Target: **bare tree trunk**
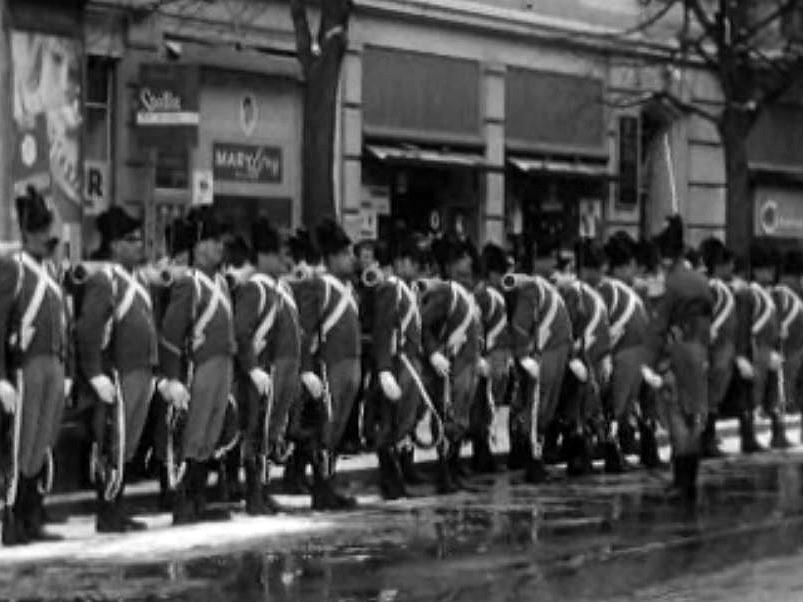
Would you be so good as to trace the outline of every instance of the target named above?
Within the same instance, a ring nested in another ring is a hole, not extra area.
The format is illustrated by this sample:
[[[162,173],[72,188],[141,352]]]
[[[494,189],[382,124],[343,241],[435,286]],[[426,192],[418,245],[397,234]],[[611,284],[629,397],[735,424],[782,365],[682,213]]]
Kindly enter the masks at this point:
[[[8,12],[8,0],[0,0],[0,92],[0,138],[3,142],[0,146],[0,194],[2,199],[7,200],[13,198],[12,169],[12,155],[14,151],[12,139],[13,135],[11,97],[11,81],[12,73],[10,39],[10,22]],[[14,235],[12,206],[13,202],[3,202],[0,211],[0,238],[8,240]]]
[[[726,242],[736,252],[742,254],[747,252],[753,236],[754,214],[748,162],[747,139],[750,129],[750,122],[735,112],[725,109],[719,125],[719,129],[724,152],[726,179]]]

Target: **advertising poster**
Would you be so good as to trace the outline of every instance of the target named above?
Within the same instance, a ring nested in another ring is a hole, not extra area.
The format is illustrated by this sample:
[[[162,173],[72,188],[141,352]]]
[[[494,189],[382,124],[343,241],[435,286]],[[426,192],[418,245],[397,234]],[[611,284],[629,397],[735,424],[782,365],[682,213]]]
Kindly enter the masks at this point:
[[[82,99],[81,42],[75,39],[40,33],[14,31],[11,35],[13,92],[13,113],[15,150],[12,169],[15,191],[23,191],[29,183],[45,192],[56,208],[62,222],[80,221],[83,172],[81,161],[82,116]]]

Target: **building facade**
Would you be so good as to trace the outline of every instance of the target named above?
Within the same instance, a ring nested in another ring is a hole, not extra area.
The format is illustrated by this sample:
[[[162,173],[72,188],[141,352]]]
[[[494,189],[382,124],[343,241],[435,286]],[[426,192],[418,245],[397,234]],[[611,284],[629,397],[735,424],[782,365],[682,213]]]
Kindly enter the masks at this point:
[[[678,210],[688,222],[691,242],[724,234],[725,174],[719,135],[711,124],[650,99],[650,93],[670,87],[686,101],[712,107],[721,101],[715,81],[691,61],[679,70],[670,63],[680,18],[671,14],[646,32],[635,27],[650,16],[637,0],[356,0],[340,87],[335,173],[339,216],[355,238],[376,237],[401,224],[428,231],[462,230],[477,239],[503,242],[512,234],[547,245],[566,244],[580,234],[600,236],[621,228],[636,234],[657,230],[666,214]],[[110,204],[122,204],[146,217],[151,250],[161,250],[160,232],[167,220],[196,203],[212,204],[226,220],[241,228],[262,213],[288,228],[301,225],[301,149],[304,83],[297,61],[288,5],[259,1],[155,3],[114,0],[2,0],[0,54],[0,135],[13,143],[0,147],[0,184],[9,196],[30,183],[50,191],[75,257],[96,245],[92,216]],[[792,240],[803,235],[800,135],[803,118],[794,92],[763,116],[750,139],[755,234]],[[4,203],[0,219],[4,238],[15,237],[11,203]]]

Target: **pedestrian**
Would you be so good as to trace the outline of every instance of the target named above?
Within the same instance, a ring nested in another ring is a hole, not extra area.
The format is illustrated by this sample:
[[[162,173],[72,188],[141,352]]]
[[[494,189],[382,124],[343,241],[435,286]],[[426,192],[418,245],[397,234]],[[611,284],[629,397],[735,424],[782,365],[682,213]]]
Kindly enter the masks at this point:
[[[663,293],[656,306],[645,358],[644,375],[647,382],[662,390],[660,411],[670,436],[674,474],[671,496],[687,501],[696,499],[701,436],[708,411],[708,356],[713,299],[708,282],[704,276],[688,267],[684,260],[683,223],[679,216],[675,215],[667,219],[667,225],[656,239],[665,275]],[[663,378],[656,373],[664,373]]]
[[[212,511],[206,507],[206,489],[208,481],[209,464],[219,440],[232,387],[233,357],[235,348],[231,302],[227,284],[220,270],[223,257],[222,229],[209,211],[196,210],[179,224],[173,236],[173,254],[187,253],[190,267],[176,277],[163,319],[160,364],[163,379],[160,384],[161,393],[177,413],[186,413],[183,429],[173,435],[180,438],[181,448],[177,463],[179,472],[173,510],[173,522],[178,525],[210,519],[228,519],[230,514],[222,510]]]
[[[109,467],[98,466],[100,474],[95,475],[97,502],[96,531],[101,532],[121,532],[145,529],[144,523],[132,519],[123,507],[124,490],[148,415],[154,390],[154,370],[157,365],[158,340],[155,325],[149,279],[141,269],[144,259],[144,253],[141,221],[130,217],[121,207],[113,207],[98,216],[97,222],[103,241],[100,247],[109,249],[110,254],[99,268],[90,272],[83,286],[82,300],[75,327],[80,374],[90,385],[96,401],[93,420],[93,430],[98,461],[105,455]],[[115,467],[114,453],[118,445],[122,447],[119,458],[125,463]],[[110,437],[113,445],[107,445]]]
[[[22,240],[22,250],[12,256],[0,259],[0,339],[6,343],[0,346],[0,403],[4,412],[4,421],[13,434],[9,465],[7,469],[2,540],[4,545],[61,539],[43,529],[43,492],[49,491],[53,481],[52,450],[56,444],[70,381],[65,376],[67,314],[64,292],[55,279],[51,258],[59,241],[53,232],[54,215],[39,192],[30,186],[24,194],[15,199],[17,218]]]

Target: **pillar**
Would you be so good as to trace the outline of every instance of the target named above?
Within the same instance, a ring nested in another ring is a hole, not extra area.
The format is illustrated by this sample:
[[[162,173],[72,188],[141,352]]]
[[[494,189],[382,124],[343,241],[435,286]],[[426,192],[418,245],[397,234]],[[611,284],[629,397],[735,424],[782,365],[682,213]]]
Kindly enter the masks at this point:
[[[481,173],[482,206],[480,231],[483,243],[492,242],[503,245],[505,241],[505,80],[505,66],[500,64],[486,64],[483,69],[482,82],[483,129],[485,145],[485,157],[488,169]]]
[[[342,67],[341,101],[341,136],[340,195],[341,203],[339,213],[344,224],[356,224],[360,218],[362,180],[362,48],[358,46],[350,46],[345,55]]]

